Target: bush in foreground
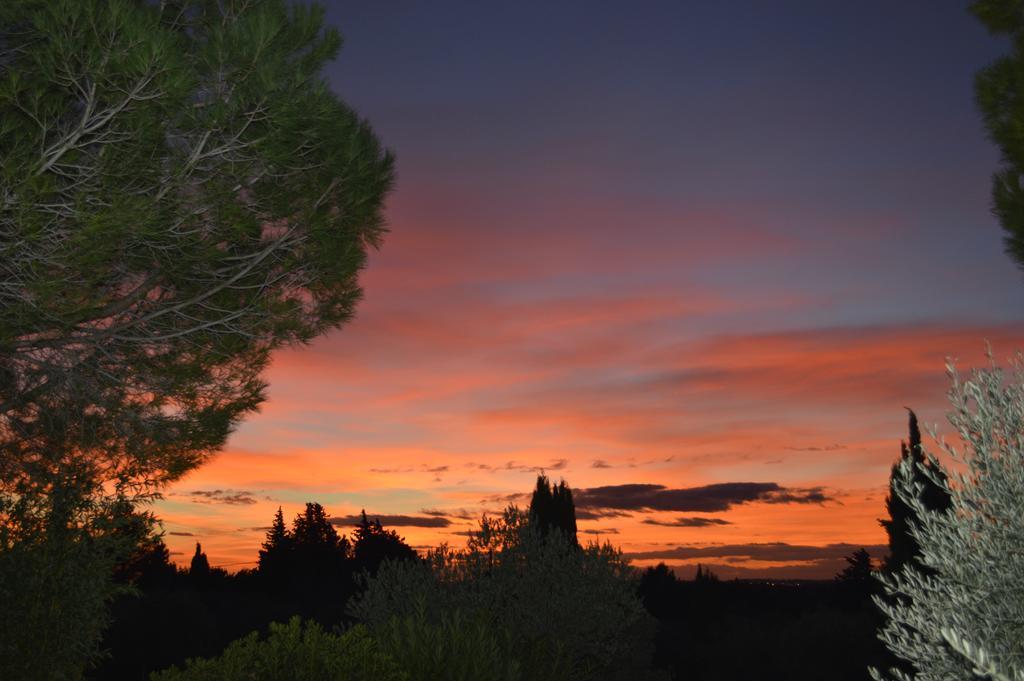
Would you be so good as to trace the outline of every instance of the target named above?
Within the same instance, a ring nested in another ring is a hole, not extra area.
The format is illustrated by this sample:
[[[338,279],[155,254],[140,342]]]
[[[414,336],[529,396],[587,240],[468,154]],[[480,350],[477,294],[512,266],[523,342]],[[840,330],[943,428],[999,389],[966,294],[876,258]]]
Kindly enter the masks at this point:
[[[649,679],[656,622],[644,609],[636,593],[633,569],[612,546],[594,544],[581,548],[557,531],[543,533],[531,524],[526,513],[511,506],[501,519],[482,521],[480,531],[470,538],[466,551],[454,552],[443,546],[421,563],[385,563],[375,578],[368,580],[366,592],[352,607],[350,612],[377,632],[394,618],[410,617],[423,610],[436,626],[441,613],[459,612],[484,624],[504,640],[509,655],[519,661],[525,679]]]
[[[901,680],[943,681],[985,678],[1001,681],[1024,681],[1024,532],[1024,356],[1017,354],[1015,381],[1004,387],[989,348],[990,370],[974,370],[972,379],[962,384],[951,362],[946,367],[953,384],[949,394],[954,410],[947,417],[970,449],[961,454],[940,439],[940,448],[961,464],[964,471],[951,470],[948,481],[935,472],[942,470],[932,454],[928,467],[909,459],[899,463],[896,491],[918,518],[909,528],[920,549],[921,568],[910,563],[894,574],[880,576],[889,598],[874,599],[889,621],[879,636],[894,654],[913,665],[913,675],[891,668],[891,677]],[[950,494],[951,506],[947,513],[929,510],[922,499],[923,486],[914,482],[914,466]],[[870,670],[875,679],[886,678],[876,669]]]
[[[520,661],[511,655],[507,631],[490,626],[483,620],[466,616],[459,611],[439,613],[436,618],[428,618],[424,603],[421,599],[413,614],[401,618],[396,617],[374,630],[374,636],[407,674],[409,681],[534,681],[535,677],[525,677]]]
[[[257,631],[232,643],[218,658],[189,660],[184,669],[173,668],[152,674],[151,681],[315,681],[409,681],[396,662],[370,637],[365,627],[357,626],[340,635],[325,632],[315,622],[304,625],[296,616],[286,624],[271,623],[268,637],[262,640]]]

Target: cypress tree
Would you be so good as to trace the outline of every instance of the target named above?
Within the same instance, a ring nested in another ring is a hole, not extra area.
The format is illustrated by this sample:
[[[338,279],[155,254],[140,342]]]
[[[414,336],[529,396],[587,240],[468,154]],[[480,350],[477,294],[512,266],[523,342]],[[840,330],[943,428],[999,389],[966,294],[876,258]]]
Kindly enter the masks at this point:
[[[577,527],[575,515],[575,507],[571,491],[563,479],[552,491],[552,504],[554,508],[554,514],[556,525],[573,544],[577,544]]]
[[[926,474],[922,468],[926,468],[942,481],[946,481],[946,474],[940,469],[936,468],[925,458],[921,443],[921,435],[915,413],[908,408],[909,416],[909,444],[901,442],[901,453],[900,460],[892,466],[890,478],[890,491],[885,503],[890,518],[879,521],[888,533],[889,538],[890,554],[885,562],[885,570],[891,573],[899,571],[903,566],[911,562],[917,567],[921,567],[917,559],[920,554],[920,548],[910,533],[910,522],[916,520],[916,515],[912,508],[906,504],[896,492],[896,479],[901,461],[911,461],[915,463],[913,470],[914,481],[923,485],[922,500],[926,508],[932,511],[946,511],[951,504],[949,494]]]
[[[542,472],[537,478],[535,488],[532,495],[529,510],[530,521],[535,524],[542,533],[546,533],[552,524],[552,496],[550,483],[547,477]]]
[[[529,508],[530,522],[544,535],[548,534],[551,529],[556,529],[574,545],[578,545],[574,502],[572,496],[571,490],[563,479],[558,485],[552,485],[545,475],[539,474]]]
[[[210,566],[206,554],[201,549],[201,544],[197,542],[194,556],[191,561],[189,574],[192,579],[198,581],[206,580],[210,575]]]

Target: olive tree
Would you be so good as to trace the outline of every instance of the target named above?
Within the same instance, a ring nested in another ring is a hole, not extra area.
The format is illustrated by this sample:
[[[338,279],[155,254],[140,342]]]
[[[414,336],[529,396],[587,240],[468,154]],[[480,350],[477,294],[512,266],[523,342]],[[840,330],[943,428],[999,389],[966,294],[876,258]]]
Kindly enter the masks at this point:
[[[961,465],[945,474],[936,456],[927,452],[927,464],[909,457],[899,463],[893,489],[913,511],[909,531],[920,548],[919,565],[912,561],[893,574],[878,574],[888,597],[874,599],[889,620],[879,636],[896,656],[909,663],[909,671],[890,669],[890,676],[899,680],[948,681],[981,678],[1018,681],[1024,679],[1024,520],[1024,355],[1016,354],[1014,381],[1004,385],[989,348],[990,370],[974,370],[971,380],[961,383],[952,362],[946,366],[953,383],[949,396],[954,409],[947,417],[968,447],[963,453],[939,438],[940,448]],[[950,506],[947,512],[927,506],[924,486],[915,476],[923,474],[949,494]],[[871,669],[874,679],[886,678],[879,670]],[[936,438],[935,427],[928,432]]]
[[[527,512],[510,505],[499,518],[482,518],[479,530],[471,534],[464,551],[454,551],[444,545],[428,553],[422,562],[385,562],[362,595],[351,605],[350,613],[377,631],[395,619],[413,617],[421,610],[435,615],[456,612],[484,624],[505,642],[507,654],[521,665],[524,679],[661,679],[661,674],[651,668],[656,623],[637,596],[635,570],[611,544],[590,543],[582,548],[557,528],[539,528]]]

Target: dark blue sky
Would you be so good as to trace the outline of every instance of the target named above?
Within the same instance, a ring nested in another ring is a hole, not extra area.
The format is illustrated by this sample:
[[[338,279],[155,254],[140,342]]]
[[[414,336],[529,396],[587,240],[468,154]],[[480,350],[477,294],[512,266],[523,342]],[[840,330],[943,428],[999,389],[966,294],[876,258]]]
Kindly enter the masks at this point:
[[[429,209],[411,198],[427,187],[434,200],[456,205],[478,231],[576,230],[607,242],[624,231],[654,243],[667,232],[699,228],[676,224],[668,215],[724,210],[773,233],[824,241],[854,239],[859,231],[885,238],[870,245],[899,253],[913,278],[930,277],[971,255],[963,287],[971,304],[949,286],[936,291],[954,307],[927,311],[929,317],[953,311],[1006,318],[1008,309],[1020,309],[1022,287],[1002,286],[1008,279],[997,228],[988,214],[988,180],[998,158],[982,131],[972,98],[972,75],[1002,47],[967,13],[962,2],[759,2],[533,2],[329,3],[329,21],[340,28],[347,42],[330,76],[336,90],[373,123],[400,160],[394,216],[413,221]],[[611,203],[604,220],[573,225],[572,205],[590,199]],[[900,259],[877,254],[860,264],[881,271]],[[746,272],[749,281],[798,276],[772,270]],[[857,278],[858,269],[837,263],[827,269],[841,279]],[[889,305],[889,315],[903,314],[904,307]],[[978,310],[980,293],[992,299]]]

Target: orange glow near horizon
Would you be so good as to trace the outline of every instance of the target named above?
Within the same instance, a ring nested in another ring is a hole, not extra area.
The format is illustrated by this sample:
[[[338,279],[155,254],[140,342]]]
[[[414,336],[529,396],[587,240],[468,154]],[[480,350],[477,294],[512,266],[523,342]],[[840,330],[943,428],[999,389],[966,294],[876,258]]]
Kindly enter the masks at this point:
[[[820,489],[827,499],[820,503],[738,503],[718,512],[621,510],[599,519],[580,519],[581,540],[610,541],[636,557],[639,566],[665,561],[685,572],[701,561],[726,576],[830,577],[844,554],[830,545],[870,546],[877,559],[886,538],[876,519],[883,517],[889,470],[907,433],[906,405],[948,437],[945,356],[956,356],[961,374],[984,364],[984,339],[991,340],[1001,363],[1024,339],[1024,326],[911,324],[742,334],[728,333],[656,343],[645,342],[644,325],[742,307],[712,297],[697,303],[650,295],[603,300],[596,296],[485,308],[477,301],[412,320],[372,313],[308,348],[280,353],[269,372],[270,400],[238,430],[225,451],[172,487],[158,507],[176,563],[186,565],[197,541],[215,564],[232,570],[251,566],[277,506],[291,519],[306,501],[318,501],[337,517],[360,513],[446,520],[445,527],[395,526],[411,545],[421,550],[444,541],[459,547],[482,512],[499,512],[510,494],[522,506],[539,469],[579,490],[621,484],[656,484],[675,489],[734,482],[771,482],[792,490]],[[765,544],[820,548],[818,558],[786,559]],[[685,557],[673,550],[716,546],[729,555]]]

